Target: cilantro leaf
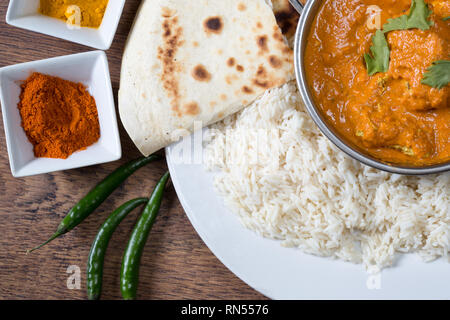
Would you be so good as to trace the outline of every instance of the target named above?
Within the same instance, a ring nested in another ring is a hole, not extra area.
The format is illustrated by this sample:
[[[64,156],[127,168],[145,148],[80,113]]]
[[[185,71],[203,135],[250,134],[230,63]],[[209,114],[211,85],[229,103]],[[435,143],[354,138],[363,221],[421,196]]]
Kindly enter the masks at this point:
[[[403,15],[397,18],[392,19],[388,19],[387,22],[383,25],[383,29],[385,33],[396,30],[404,30],[416,28],[423,30],[427,30],[434,24],[428,18],[432,11],[428,7],[424,0],[412,0],[410,10],[408,15]]]
[[[444,21],[446,21],[450,19],[450,16],[448,16],[441,19]]]
[[[435,88],[440,89],[446,86],[450,81],[450,60],[440,60],[434,62],[427,70],[421,82],[423,84],[425,84]]]
[[[384,34],[381,30],[377,30],[375,34],[372,39],[373,44],[370,48],[371,54],[365,53],[364,57],[369,75],[373,75],[378,72],[387,72],[389,68],[390,51]]]

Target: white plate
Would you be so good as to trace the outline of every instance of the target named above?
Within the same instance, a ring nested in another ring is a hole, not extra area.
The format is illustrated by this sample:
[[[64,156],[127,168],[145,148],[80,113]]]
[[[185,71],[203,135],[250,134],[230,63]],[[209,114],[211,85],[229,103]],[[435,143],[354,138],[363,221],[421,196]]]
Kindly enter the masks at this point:
[[[165,149],[172,180],[181,203],[193,226],[205,243],[224,265],[245,282],[261,293],[272,299],[450,299],[450,267],[448,259],[440,259],[432,263],[424,263],[417,255],[402,255],[394,267],[386,269],[379,275],[369,276],[362,266],[331,259],[304,254],[297,249],[281,247],[279,242],[262,238],[242,226],[237,218],[224,204],[222,199],[216,192],[213,185],[213,173],[207,172],[203,164],[188,164],[180,159],[180,150],[195,145],[188,138]]]
[[[5,67],[0,69],[0,99],[11,170],[14,177],[23,177],[56,171],[65,170],[114,161],[120,159],[122,154],[112,89],[107,58],[102,50],[83,53],[24,63]],[[84,150],[76,152],[66,159],[35,158],[33,151],[33,146],[29,141],[21,125],[21,117],[17,106],[20,100],[21,84],[32,72],[38,72],[76,82],[80,82],[86,85],[91,95],[95,98],[98,112],[101,136],[98,142]]]

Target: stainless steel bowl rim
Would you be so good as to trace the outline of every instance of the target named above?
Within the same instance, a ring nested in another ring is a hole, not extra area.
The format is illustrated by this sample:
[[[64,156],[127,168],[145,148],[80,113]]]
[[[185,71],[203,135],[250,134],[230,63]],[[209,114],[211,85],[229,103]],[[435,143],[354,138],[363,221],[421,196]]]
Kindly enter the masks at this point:
[[[310,94],[307,83],[303,60],[303,54],[305,47],[310,25],[307,24],[312,22],[316,14],[314,10],[314,5],[317,9],[318,3],[323,0],[308,0],[302,11],[295,35],[294,51],[295,71],[298,87],[308,113],[324,135],[341,150],[351,157],[359,161],[364,164],[380,170],[392,173],[408,175],[423,175],[440,173],[450,171],[450,162],[433,166],[423,167],[406,167],[387,164],[370,157],[354,149],[333,133],[325,121],[316,107]]]

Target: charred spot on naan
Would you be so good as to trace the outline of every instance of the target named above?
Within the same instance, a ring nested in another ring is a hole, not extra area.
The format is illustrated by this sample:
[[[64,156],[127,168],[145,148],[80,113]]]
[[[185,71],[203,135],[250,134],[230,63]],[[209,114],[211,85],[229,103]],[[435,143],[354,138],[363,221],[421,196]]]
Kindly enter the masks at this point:
[[[161,10],[161,14],[163,18],[170,18],[176,15],[176,10],[172,9],[168,7],[162,7]]]
[[[232,57],[228,59],[227,62],[228,67],[231,67],[229,68],[236,66],[236,68],[236,69],[238,72],[242,72],[244,71],[244,67],[242,65],[238,64],[236,65],[236,61],[235,58]]]
[[[239,3],[238,6],[238,10],[241,11],[245,11],[247,8],[245,4],[243,3]]]
[[[227,64],[229,67],[233,67],[234,66],[236,61],[235,60],[233,57],[231,57],[227,60]]]
[[[268,44],[268,39],[267,35],[261,35],[257,37],[257,44],[259,48],[261,53],[264,53],[269,51]]]
[[[275,40],[284,44],[284,39],[282,34],[280,30],[278,29],[274,30],[274,31],[273,35],[272,35]]]
[[[296,27],[299,19],[299,15],[295,9],[290,5],[289,0],[272,0],[273,6],[274,11],[277,22],[283,33],[287,38],[291,38],[295,33]]]
[[[220,34],[223,28],[223,25],[222,18],[218,16],[214,16],[216,17],[211,17],[207,18],[204,22],[204,28],[206,33],[209,34],[211,33],[216,34]]]
[[[261,64],[258,68],[254,78],[253,77],[252,83],[256,86],[265,89],[267,89],[281,85],[284,83],[283,79],[279,79],[274,76],[274,75],[267,71],[265,67]]]
[[[234,81],[239,79],[236,74],[228,74],[225,78],[226,83],[229,85],[231,85]]]
[[[244,92],[246,94],[250,94],[254,93],[253,89],[247,86],[243,86],[242,88],[242,92]]]
[[[267,76],[267,72],[263,65],[259,65],[257,72],[256,71],[256,76],[259,78],[266,78]]]
[[[190,115],[194,116],[199,114],[200,113],[200,109],[197,103],[196,102],[192,102],[183,106],[183,110],[182,110],[184,114],[189,115]]]
[[[269,62],[272,67],[277,69],[282,67],[283,61],[276,56],[275,55],[271,55],[268,59]]]
[[[166,91],[171,100],[171,104],[172,110],[179,114],[180,114],[179,107],[179,102],[180,98],[178,78],[177,74],[181,72],[182,66],[176,61],[175,57],[179,47],[183,45],[184,41],[182,40],[183,28],[178,25],[178,18],[176,17],[165,18],[162,23],[162,35],[163,43],[158,49],[158,53],[157,57],[161,62],[162,67],[161,74],[161,79],[163,87]]]
[[[202,82],[207,82],[211,80],[211,75],[206,68],[206,67],[200,64],[199,63],[192,71],[192,77],[196,80]]]

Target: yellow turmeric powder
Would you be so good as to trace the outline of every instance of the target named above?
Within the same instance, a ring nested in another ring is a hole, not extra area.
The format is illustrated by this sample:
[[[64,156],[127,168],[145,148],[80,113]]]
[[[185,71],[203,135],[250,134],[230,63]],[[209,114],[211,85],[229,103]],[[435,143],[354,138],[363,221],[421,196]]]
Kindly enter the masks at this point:
[[[78,21],[81,27],[86,27],[97,28],[101,25],[109,0],[40,0],[40,4],[39,11],[41,14],[66,21],[68,20],[72,24],[77,24]],[[76,10],[76,5],[80,9]],[[80,17],[76,16],[80,13]]]

